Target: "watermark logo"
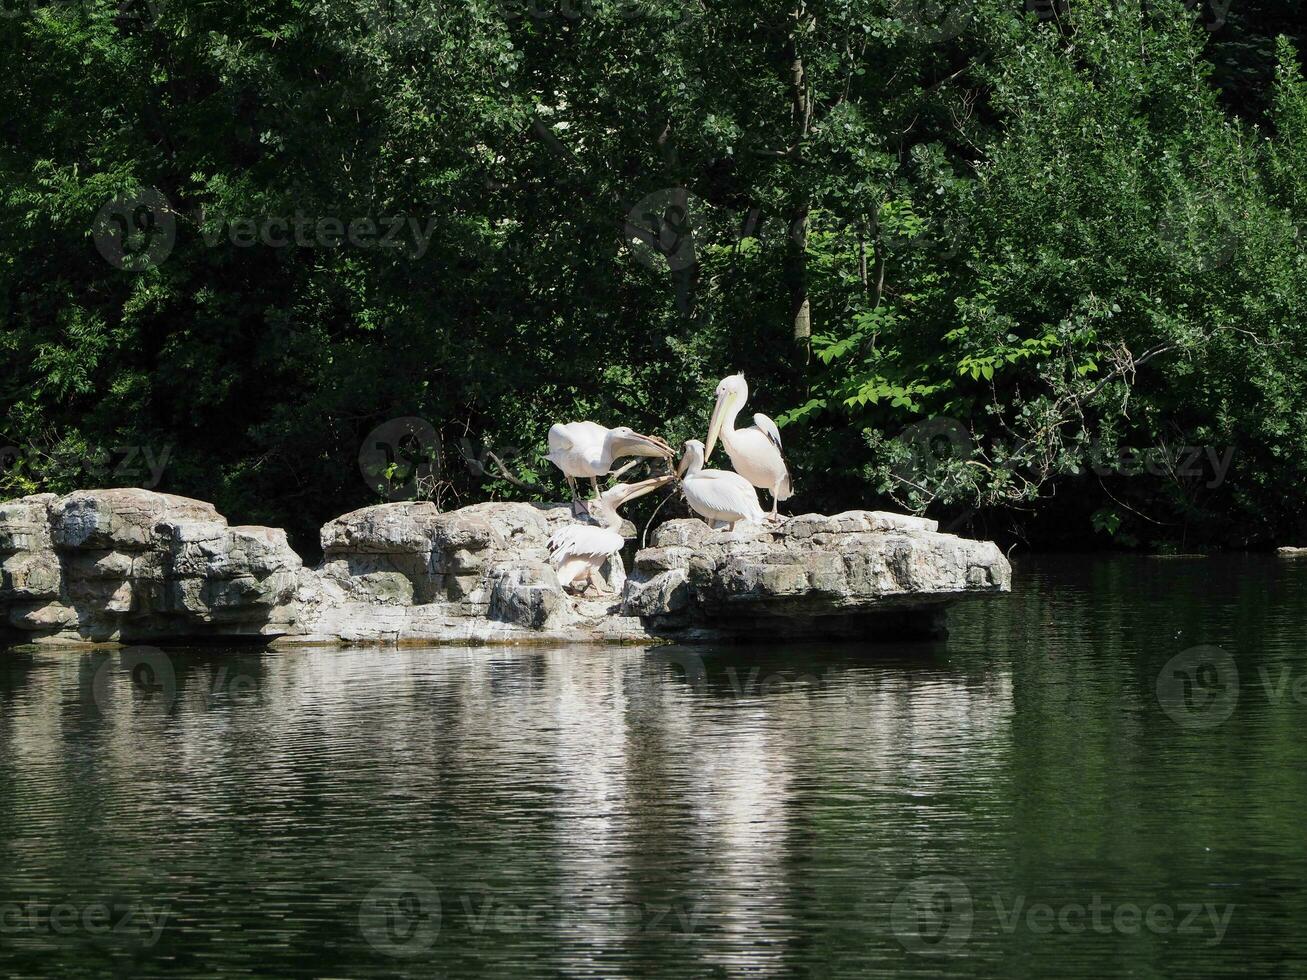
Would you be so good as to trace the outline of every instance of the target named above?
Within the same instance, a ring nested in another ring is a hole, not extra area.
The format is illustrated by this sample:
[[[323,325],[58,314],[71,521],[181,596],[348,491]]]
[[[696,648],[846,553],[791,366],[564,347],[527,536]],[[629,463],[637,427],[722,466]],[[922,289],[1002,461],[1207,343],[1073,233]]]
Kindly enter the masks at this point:
[[[120,195],[105,204],[96,215],[92,228],[92,235],[98,252],[114,267],[132,272],[141,272],[156,268],[171,255],[176,239],[176,217],[168,199],[158,188],[142,188]]]
[[[418,34],[436,24],[436,6],[428,0],[362,0],[362,10],[364,25],[368,32],[388,42],[395,42]]]
[[[1185,6],[1191,10],[1198,10],[1200,14],[1200,19],[1209,32],[1216,32],[1226,24],[1232,0],[1184,0]]]
[[[685,188],[669,188],[646,195],[627,214],[624,229],[624,239],[636,261],[656,272],[681,271],[691,267],[698,261],[695,240],[704,204]]]
[[[164,12],[166,5],[165,0],[118,0],[117,7],[117,18],[119,23],[128,22],[134,20],[144,24],[151,24],[158,21]]]
[[[1229,264],[1237,254],[1241,239],[1239,218],[1233,204],[1220,194],[1213,193],[1195,197],[1187,194],[1165,202],[1156,225],[1156,235],[1161,252],[1168,260],[1184,269],[1199,273],[1209,272]]]
[[[405,417],[390,420],[374,428],[364,440],[358,459],[360,472],[370,488],[388,501],[411,499],[416,495],[421,484],[434,478],[440,466],[441,446],[439,437],[433,426],[423,418]]]
[[[941,875],[915,880],[902,890],[893,902],[890,913],[891,928],[899,943],[909,952],[925,955],[946,955],[956,952],[966,944],[972,934],[974,910],[971,892],[960,879]]]
[[[902,449],[891,469],[891,477],[904,491],[907,499],[927,504],[947,490],[955,468],[974,458],[976,451],[975,441],[970,431],[958,420],[947,417],[933,417],[907,426],[896,438]],[[975,507],[969,506],[940,526],[941,532],[948,533],[968,523],[978,513]]]
[[[1033,14],[1038,21],[1042,23],[1054,20],[1064,15],[1066,0],[1025,0],[1025,9],[1027,13]]]
[[[901,22],[905,34],[921,43],[928,44],[938,44],[958,37],[970,27],[975,14],[976,0],[895,0],[892,6],[893,15]]]
[[[90,684],[92,698],[101,714],[108,714],[116,704],[129,703],[137,710],[167,714],[177,701],[178,689],[176,673],[171,659],[160,649],[140,646],[122,649],[116,656],[105,655],[94,671]]]
[[[1240,682],[1238,669],[1232,656],[1218,646],[1201,645],[1185,650],[1167,662],[1157,677],[1156,693],[1159,704],[1171,719],[1183,728],[1204,729],[1219,726],[1231,717],[1239,698]]]
[[[957,419],[946,417],[932,417],[907,426],[896,438],[907,450],[907,455],[893,468],[893,474],[897,480],[911,487],[925,488],[937,483],[947,475],[946,470],[950,465],[971,459],[975,453],[975,442],[969,430]]]
[[[418,499],[439,501],[453,486],[454,467],[461,463],[474,481],[502,479],[524,491],[536,492],[518,464],[531,454],[519,447],[495,447],[487,440],[476,445],[466,434],[455,443],[446,444],[432,424],[419,417],[402,417],[381,423],[369,433],[361,445],[358,460],[361,475],[369,487],[384,499],[390,501]]]
[[[385,880],[368,892],[360,906],[358,918],[360,932],[372,948],[386,955],[403,958],[421,955],[433,946],[439,935],[441,923],[441,908],[438,890],[429,879],[414,873],[404,873]]]

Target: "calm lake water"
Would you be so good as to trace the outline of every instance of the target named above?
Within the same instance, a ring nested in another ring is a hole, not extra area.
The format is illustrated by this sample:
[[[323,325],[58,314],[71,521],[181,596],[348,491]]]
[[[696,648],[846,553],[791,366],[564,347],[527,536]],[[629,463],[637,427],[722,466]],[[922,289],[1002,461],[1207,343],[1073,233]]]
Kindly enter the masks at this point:
[[[1016,594],[954,609],[949,640],[929,644],[703,649],[184,650],[0,655],[0,976],[563,976],[1206,977],[1307,976],[1307,560],[1060,557],[1016,560]]]

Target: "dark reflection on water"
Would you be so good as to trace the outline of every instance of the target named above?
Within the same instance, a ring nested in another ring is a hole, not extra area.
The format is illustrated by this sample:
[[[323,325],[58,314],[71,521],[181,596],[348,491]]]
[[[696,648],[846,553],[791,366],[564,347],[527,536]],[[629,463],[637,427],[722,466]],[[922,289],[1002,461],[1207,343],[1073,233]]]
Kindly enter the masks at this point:
[[[956,609],[949,641],[918,645],[708,649],[137,651],[129,654],[9,653],[0,658],[0,976],[78,975],[473,976],[833,975],[1058,977],[1296,975],[1304,965],[1307,778],[1307,561],[1042,558],[1017,563],[1017,595]],[[1171,660],[1197,645],[1219,646],[1232,660],[1209,653]]]

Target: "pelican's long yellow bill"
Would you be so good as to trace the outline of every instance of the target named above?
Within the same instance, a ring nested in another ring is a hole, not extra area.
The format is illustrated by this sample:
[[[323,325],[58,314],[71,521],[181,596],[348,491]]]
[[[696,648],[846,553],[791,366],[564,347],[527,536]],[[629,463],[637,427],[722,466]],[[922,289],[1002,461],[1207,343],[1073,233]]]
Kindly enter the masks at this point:
[[[705,443],[704,462],[706,464],[712,453],[721,430],[729,402],[732,396],[731,392],[725,391],[718,396],[710,421],[709,429]]]
[[[627,485],[620,499],[619,506],[648,493],[673,481],[675,477],[669,473]]]

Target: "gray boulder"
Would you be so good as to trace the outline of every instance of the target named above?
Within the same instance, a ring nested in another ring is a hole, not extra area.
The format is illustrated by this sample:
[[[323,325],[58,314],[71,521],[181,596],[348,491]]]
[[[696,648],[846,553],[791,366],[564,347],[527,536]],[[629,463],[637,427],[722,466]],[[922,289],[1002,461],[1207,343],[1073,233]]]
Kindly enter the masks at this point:
[[[1011,567],[994,544],[938,533],[936,521],[882,512],[853,511],[830,516],[810,514],[795,517],[775,526],[738,525],[735,532],[714,531],[698,519],[670,521],[654,530],[652,546],[638,553],[623,597],[623,613],[641,617],[651,632],[662,636],[866,636],[880,632],[926,634],[940,630],[939,610],[959,598],[1010,591]]]
[[[295,617],[304,628],[283,642],[427,642],[444,641],[490,643],[607,638],[613,624],[595,625],[616,607],[625,575],[620,556],[605,564],[600,574],[609,592],[608,600],[578,599],[562,590],[550,564],[547,543],[554,530],[573,521],[568,505],[509,502],[480,503],[442,514],[433,504],[405,502],[365,507],[329,522],[322,530],[323,559],[318,586],[301,592]]]
[[[287,629],[284,605],[296,589],[302,564],[279,529],[231,526],[207,503],[146,490],[123,489],[79,492],[60,498],[43,494],[0,505],[0,608],[8,628],[45,641],[103,642],[229,634],[279,635]]]

